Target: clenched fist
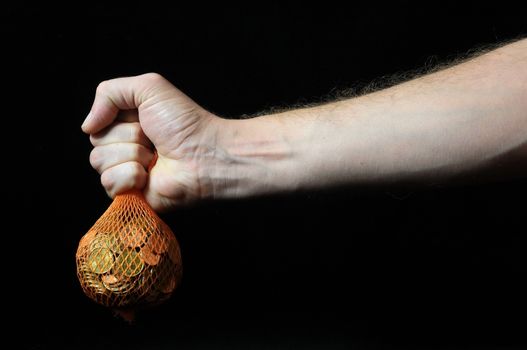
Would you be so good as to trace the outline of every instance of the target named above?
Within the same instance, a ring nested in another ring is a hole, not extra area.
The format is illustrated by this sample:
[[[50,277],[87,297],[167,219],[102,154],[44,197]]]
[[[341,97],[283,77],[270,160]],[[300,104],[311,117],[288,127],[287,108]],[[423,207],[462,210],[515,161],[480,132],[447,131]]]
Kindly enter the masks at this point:
[[[216,149],[217,133],[225,121],[206,111],[161,76],[152,72],[139,76],[115,79],[102,82],[98,87],[91,111],[82,126],[84,132],[90,134],[90,140],[94,147],[90,157],[90,163],[101,175],[101,181],[109,196],[113,197],[117,194],[134,188],[143,190],[145,197],[155,211],[165,211],[180,204],[189,202],[208,196],[212,190],[205,174],[211,171],[203,169],[203,163]],[[147,169],[153,157],[154,149],[158,152],[157,162],[148,175]]]

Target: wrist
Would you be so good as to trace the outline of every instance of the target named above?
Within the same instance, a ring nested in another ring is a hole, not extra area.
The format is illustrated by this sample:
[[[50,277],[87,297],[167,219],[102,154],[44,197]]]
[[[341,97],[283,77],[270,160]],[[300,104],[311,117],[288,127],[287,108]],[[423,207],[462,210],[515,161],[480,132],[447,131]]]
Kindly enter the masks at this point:
[[[294,171],[298,161],[294,146],[287,134],[288,129],[283,126],[278,118],[274,116],[265,116],[243,120],[236,120],[216,119],[215,136],[216,143],[210,155],[205,158],[199,173],[203,183],[208,189],[208,197],[217,198],[240,198],[293,190],[298,187],[298,182],[294,175],[299,172]]]

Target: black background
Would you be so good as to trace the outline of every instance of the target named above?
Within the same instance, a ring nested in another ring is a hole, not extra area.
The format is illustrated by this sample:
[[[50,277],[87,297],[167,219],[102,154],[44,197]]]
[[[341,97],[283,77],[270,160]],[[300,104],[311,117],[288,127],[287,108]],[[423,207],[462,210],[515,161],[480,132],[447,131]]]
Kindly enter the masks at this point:
[[[5,317],[20,348],[55,348],[302,349],[483,348],[526,347],[526,279],[525,180],[506,181],[464,186],[401,190],[359,188],[240,201],[207,203],[162,216],[175,232],[182,247],[185,269],[184,282],[167,304],[141,315],[131,327],[85,297],[76,281],[74,257],[78,241],[110,203],[88,162],[90,143],[79,127],[89,109],[97,83],[108,78],[157,71],[202,105],[221,116],[235,118],[274,107],[316,101],[336,90],[362,85],[382,76],[428,66],[466,53],[469,49],[518,37],[527,33],[527,13],[515,2],[485,5],[480,2],[439,2],[427,5],[404,2],[388,4],[356,2],[350,8],[326,2],[310,5],[297,3],[228,5],[203,3],[162,5],[151,2],[123,6],[10,6],[1,12],[3,52],[2,132],[4,216],[3,275]]]

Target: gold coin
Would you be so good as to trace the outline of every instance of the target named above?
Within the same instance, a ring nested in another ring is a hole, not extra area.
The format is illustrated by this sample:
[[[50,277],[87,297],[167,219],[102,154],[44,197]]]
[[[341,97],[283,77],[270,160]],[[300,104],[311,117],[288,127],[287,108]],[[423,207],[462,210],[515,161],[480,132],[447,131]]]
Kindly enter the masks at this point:
[[[124,246],[119,237],[120,236],[116,234],[112,234],[108,236],[108,240],[109,248],[110,249],[115,253],[121,253],[125,247]]]
[[[134,287],[134,282],[126,278],[120,279],[113,275],[103,275],[101,278],[103,284],[105,288],[114,293],[119,294],[124,294],[130,291]]]
[[[152,252],[150,248],[146,245],[147,246],[142,247],[139,253],[140,256],[143,261],[147,264],[151,266],[155,266],[159,263],[160,259],[160,256]]]
[[[105,233],[100,233],[95,236],[92,241],[90,245],[90,249],[93,250],[101,248],[105,248],[106,249],[110,247],[109,235]]]
[[[90,290],[91,291],[96,294],[107,294],[107,290],[106,290],[101,282],[97,280],[91,280],[87,282],[87,285]]]
[[[97,248],[92,250],[88,258],[88,265],[91,271],[98,274],[102,274],[108,272],[112,267],[114,263],[114,257],[110,249],[104,248]]]
[[[141,272],[144,267],[144,264],[140,257],[138,253],[133,250],[129,249],[125,249],[117,258],[115,262],[115,273],[128,277],[136,276]]]
[[[85,263],[81,263],[78,267],[78,271],[79,281],[81,282],[82,286],[87,288],[89,292],[92,292],[98,294],[104,294],[107,292],[103,285],[99,279],[99,275],[93,273],[90,269]]]

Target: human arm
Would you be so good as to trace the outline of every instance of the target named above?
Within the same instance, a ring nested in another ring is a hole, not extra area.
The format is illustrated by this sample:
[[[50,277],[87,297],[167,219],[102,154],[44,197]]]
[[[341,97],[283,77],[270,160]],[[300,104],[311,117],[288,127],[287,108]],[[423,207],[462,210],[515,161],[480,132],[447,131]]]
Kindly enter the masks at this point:
[[[294,189],[309,189],[340,185],[388,184],[406,182],[425,184],[451,181],[468,174],[478,174],[479,178],[527,175],[527,39],[495,50],[466,62],[374,93],[329,104],[245,120],[228,121],[230,133],[222,142],[226,153],[236,160],[233,165],[224,166],[220,163],[206,172],[232,181],[218,181],[223,185],[215,192],[221,195],[240,196]]]
[[[145,195],[155,209],[164,210],[180,204],[205,198],[236,198],[302,189],[307,190],[342,185],[380,184],[407,181],[424,183],[444,180],[506,162],[515,154],[513,172],[525,175],[527,151],[527,40],[521,40],[450,68],[415,79],[378,92],[323,105],[243,120],[222,119],[204,110],[158,75],[150,75],[106,81],[98,90],[91,113],[82,129],[91,135],[95,147],[91,163],[102,175],[103,184],[111,196],[132,187],[145,188]],[[157,149],[160,158],[148,177],[144,169],[151,156],[150,140]],[[114,123],[118,110],[126,110],[133,115],[127,119],[129,124]],[[142,146],[141,150],[122,151],[122,143]],[[117,137],[117,124],[122,129],[133,127],[136,132],[123,132]]]

